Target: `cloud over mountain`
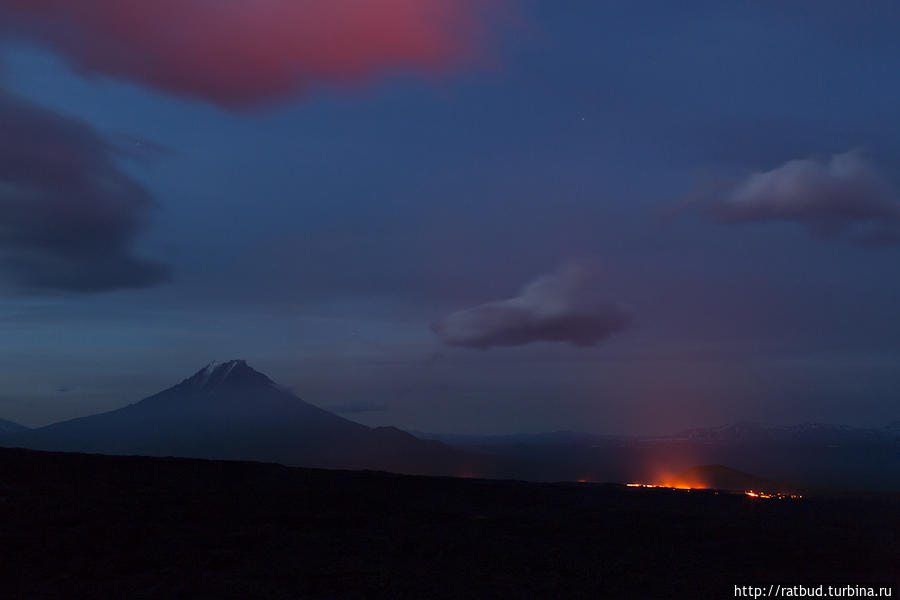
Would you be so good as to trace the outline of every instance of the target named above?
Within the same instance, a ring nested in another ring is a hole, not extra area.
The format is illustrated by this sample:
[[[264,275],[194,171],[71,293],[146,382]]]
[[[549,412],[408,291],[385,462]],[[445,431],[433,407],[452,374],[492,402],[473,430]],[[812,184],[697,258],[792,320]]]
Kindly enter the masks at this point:
[[[11,31],[31,37],[60,51],[81,72],[131,80],[173,94],[199,98],[229,107],[243,107],[304,92],[310,85],[355,83],[389,69],[404,68],[431,71],[476,58],[482,9],[497,0],[156,0],[6,0],[0,0],[0,15]]]
[[[621,304],[606,298],[597,287],[597,283],[584,268],[570,264],[556,273],[540,277],[524,287],[517,297],[491,302],[450,314],[432,325],[432,330],[448,345],[485,349],[495,346],[519,346],[541,341],[564,342],[583,347],[593,346],[611,335],[628,327],[632,320],[631,312]]]
[[[15,285],[29,289],[89,292],[152,285],[167,278],[167,268],[136,256],[132,250],[133,241],[143,228],[145,215],[154,202],[146,189],[116,164],[118,149],[85,123],[60,115],[0,90],[0,264],[0,272]]]
[[[832,238],[852,229],[850,234],[855,242],[867,245],[891,245],[900,241],[900,203],[887,178],[877,171],[858,151],[833,155],[828,161],[809,159],[792,160],[770,171],[755,173],[722,190],[700,195],[699,206],[703,215],[712,221],[727,224],[778,222],[793,222],[808,227],[816,237]]]

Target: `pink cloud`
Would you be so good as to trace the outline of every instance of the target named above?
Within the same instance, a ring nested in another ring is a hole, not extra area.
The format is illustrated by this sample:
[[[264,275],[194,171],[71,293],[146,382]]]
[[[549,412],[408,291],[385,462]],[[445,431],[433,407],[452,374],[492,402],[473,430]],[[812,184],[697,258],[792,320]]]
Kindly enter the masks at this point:
[[[312,83],[347,84],[365,80],[384,71],[402,68],[433,72],[479,58],[479,41],[485,8],[497,0],[77,0],[0,0],[0,10],[6,10],[7,30],[26,35],[58,50],[81,72],[131,80],[173,94],[199,98],[236,109],[303,93]]]

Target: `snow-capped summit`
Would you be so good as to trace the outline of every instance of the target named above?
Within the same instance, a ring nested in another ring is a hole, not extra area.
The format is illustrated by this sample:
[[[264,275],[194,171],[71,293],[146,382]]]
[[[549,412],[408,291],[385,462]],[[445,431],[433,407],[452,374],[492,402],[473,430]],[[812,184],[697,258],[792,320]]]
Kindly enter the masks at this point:
[[[181,384],[189,389],[210,392],[220,389],[245,389],[257,386],[268,387],[274,386],[274,382],[265,375],[250,367],[245,360],[237,359],[221,363],[213,361],[200,370]]]

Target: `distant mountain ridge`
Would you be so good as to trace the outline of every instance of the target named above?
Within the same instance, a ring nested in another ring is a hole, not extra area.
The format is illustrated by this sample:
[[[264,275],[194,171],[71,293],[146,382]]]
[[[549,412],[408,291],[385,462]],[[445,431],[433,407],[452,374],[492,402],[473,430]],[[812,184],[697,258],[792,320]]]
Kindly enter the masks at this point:
[[[687,429],[678,433],[655,436],[627,435],[608,435],[574,431],[559,431],[535,433],[482,435],[474,434],[446,434],[422,432],[415,432],[419,438],[437,440],[453,445],[492,447],[510,445],[575,445],[617,443],[623,442],[682,441],[728,443],[890,443],[900,442],[900,420],[880,428],[869,428],[819,423],[807,423],[783,426],[754,422],[739,422],[716,427]]]
[[[884,429],[889,432],[895,435],[900,436],[900,419],[886,426]]]
[[[0,436],[17,432],[29,430],[29,428],[9,420],[0,419]]]
[[[484,435],[472,434],[446,434],[412,431],[418,438],[436,440],[452,445],[475,445],[487,447],[510,445],[532,445],[536,446],[549,445],[570,445],[591,444],[605,441],[631,439],[627,436],[615,436],[565,430],[536,433],[504,434],[488,434]]]
[[[240,359],[222,363],[211,363],[173,387],[118,410],[4,435],[0,441],[3,446],[57,451],[266,461],[306,467],[385,470],[406,473],[457,475],[469,471],[471,458],[464,452],[433,441],[424,441],[392,427],[373,428],[348,420],[305,402]]]
[[[784,426],[777,426],[751,422],[740,422],[719,427],[690,429],[673,436],[664,436],[671,439],[682,439],[701,442],[740,443],[813,443],[833,444],[848,443],[858,444],[875,443],[894,443],[900,441],[900,422],[896,422],[881,428],[868,428],[820,423],[808,423]]]

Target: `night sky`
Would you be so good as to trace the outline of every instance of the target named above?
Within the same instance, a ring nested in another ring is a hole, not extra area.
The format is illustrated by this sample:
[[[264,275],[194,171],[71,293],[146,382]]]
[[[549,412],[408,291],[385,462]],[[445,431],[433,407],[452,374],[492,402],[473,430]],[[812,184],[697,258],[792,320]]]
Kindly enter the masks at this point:
[[[367,424],[434,432],[495,433],[557,430],[651,434],[746,420],[784,424],[810,421],[879,426],[899,418],[900,362],[900,78],[900,5],[892,1],[728,2],[494,0],[0,0],[0,417],[35,426],[124,406],[180,381],[210,361],[242,358],[312,403]]]

